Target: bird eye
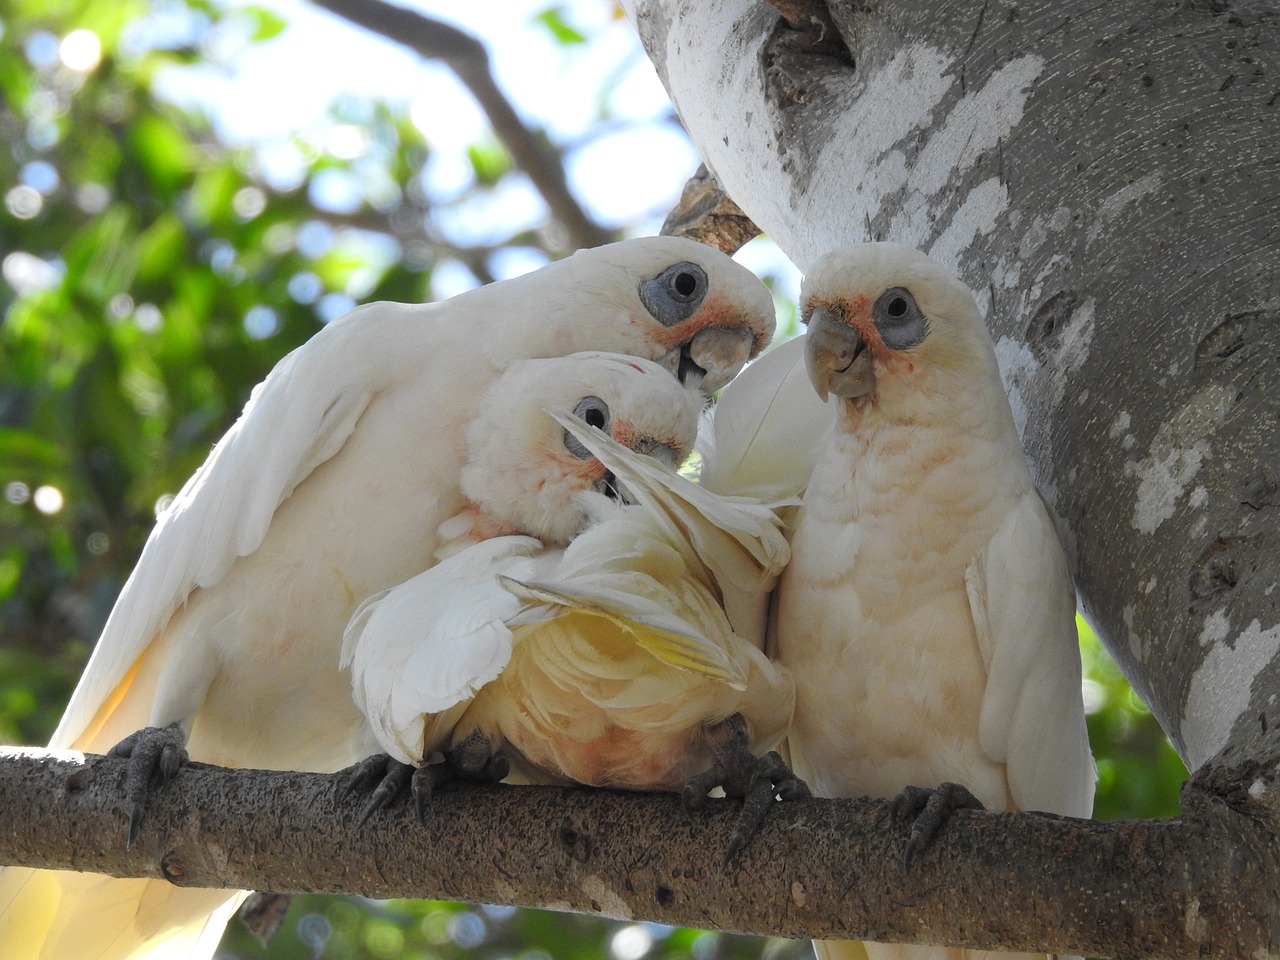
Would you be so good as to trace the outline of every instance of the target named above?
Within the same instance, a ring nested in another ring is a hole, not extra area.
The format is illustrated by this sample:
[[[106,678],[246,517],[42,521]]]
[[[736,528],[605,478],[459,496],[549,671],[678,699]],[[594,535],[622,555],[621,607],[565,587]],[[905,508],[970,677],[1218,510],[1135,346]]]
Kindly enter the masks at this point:
[[[691,271],[683,270],[673,276],[671,283],[671,289],[676,299],[687,300],[692,299],[698,291],[700,286],[699,277]]]
[[[638,290],[640,300],[648,312],[664,326],[673,326],[690,317],[703,301],[709,285],[706,273],[700,266],[691,262],[682,262],[669,267],[656,277],[642,282]]]
[[[607,432],[610,416],[608,405],[600,397],[590,396],[583,399],[575,406],[573,413],[590,426]],[[584,460],[590,459],[594,456],[579,440],[566,430],[564,434],[564,443],[569,452],[579,459]]]
[[[912,294],[904,287],[893,287],[884,291],[873,306],[872,316],[885,344],[892,349],[904,350],[923,342],[928,331],[928,321],[919,308]]]

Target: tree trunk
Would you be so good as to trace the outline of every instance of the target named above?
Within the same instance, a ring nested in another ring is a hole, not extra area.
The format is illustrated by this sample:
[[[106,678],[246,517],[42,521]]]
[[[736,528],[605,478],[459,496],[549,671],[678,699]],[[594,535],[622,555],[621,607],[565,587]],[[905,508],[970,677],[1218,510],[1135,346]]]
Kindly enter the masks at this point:
[[[362,798],[340,799],[344,776],[187,766],[152,798],[136,844],[124,849],[125,821],[118,808],[128,761],[60,752],[10,752],[0,758],[0,863],[169,879],[179,885],[432,898],[538,907],[758,934],[895,940],[1101,955],[1264,960],[1280,945],[1280,898],[1274,896],[1280,846],[1265,826],[1194,782],[1184,791],[1185,814],[1170,820],[1102,823],[1033,813],[959,812],[906,872],[901,865],[909,827],[891,821],[888,801],[814,799],[779,804],[730,868],[718,869],[740,808],[737,801],[719,801],[689,816],[676,796],[577,788],[481,786],[439,791],[426,824],[419,824],[411,801],[377,813],[363,829],[354,823]]]
[[[801,268],[835,245],[891,239],[919,247],[966,278],[985,310],[1024,443],[1042,489],[1064,519],[1082,607],[1192,770],[1215,758],[1219,784],[1275,824],[1280,741],[1280,543],[1277,538],[1280,472],[1280,164],[1280,15],[1273,4],[1208,0],[1163,3],[987,2],[776,0],[781,13],[754,0],[628,0],[629,12],[704,160],[729,195]]]

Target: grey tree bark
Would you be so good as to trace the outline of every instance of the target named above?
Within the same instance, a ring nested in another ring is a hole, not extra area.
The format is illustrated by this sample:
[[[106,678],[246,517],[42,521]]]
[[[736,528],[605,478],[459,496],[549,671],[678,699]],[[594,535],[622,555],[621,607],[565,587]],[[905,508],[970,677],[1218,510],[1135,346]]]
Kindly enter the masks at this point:
[[[958,813],[908,872],[901,867],[908,826],[891,822],[886,801],[817,799],[780,804],[729,870],[718,869],[740,806],[725,800],[687,817],[676,796],[543,787],[476,787],[438,792],[427,824],[419,824],[411,801],[377,813],[363,829],[354,824],[359,802],[339,799],[343,776],[226,769],[191,763],[153,797],[136,844],[125,851],[125,818],[118,809],[127,761],[60,752],[58,756],[8,753],[0,765],[0,863],[167,879],[179,885],[432,898],[541,907],[707,928],[786,936],[867,938],[1099,955],[1259,960],[1275,956],[1280,939],[1280,900],[1273,896],[1279,857],[1270,829],[1195,783],[1186,792],[1187,815],[1169,820],[1102,823],[1033,813]],[[1218,856],[1225,836],[1246,840]]]
[[[1280,195],[1280,11],[1263,2],[1094,3],[1035,0],[825,2],[733,0],[628,0],[628,11],[709,169],[732,198],[801,267],[841,243],[885,239],[913,244],[955,269],[974,288],[985,311],[1027,452],[1043,490],[1065,520],[1082,607],[1192,770],[1211,762],[1244,791],[1245,804],[1276,825],[1280,731],[1280,547],[1276,491],[1280,473],[1280,236],[1275,213]]]
[[[835,4],[790,0],[783,15],[752,0],[630,0],[630,12],[708,166],[742,209],[802,267],[831,246],[873,238],[913,243],[954,268],[981,294],[1032,465],[1071,533],[1080,598],[1092,620],[1193,771],[1181,817],[1156,823],[1089,823],[1026,813],[957,815],[923,865],[927,884],[899,870],[903,833],[874,801],[813,801],[782,808],[731,874],[714,872],[734,811],[718,807],[701,826],[684,827],[675,798],[519,788],[440,796],[436,821],[421,831],[403,806],[365,831],[351,830],[328,777],[190,767],[159,796],[135,853],[120,853],[119,766],[69,767],[12,759],[0,764],[0,860],[239,887],[434,896],[553,906],[748,931],[1135,956],[1269,957],[1280,953],[1280,736],[1275,715],[1280,676],[1276,524],[1280,239],[1276,226],[1280,19],[1270,4],[1214,0],[1137,4],[912,0]]]

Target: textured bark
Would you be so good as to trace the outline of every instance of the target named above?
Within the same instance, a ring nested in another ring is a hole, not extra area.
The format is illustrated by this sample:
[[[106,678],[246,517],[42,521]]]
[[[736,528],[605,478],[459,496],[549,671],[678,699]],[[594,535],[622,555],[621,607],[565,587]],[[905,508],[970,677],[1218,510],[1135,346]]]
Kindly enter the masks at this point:
[[[722,189],[703,164],[686,183],[679,201],[666,218],[660,231],[662,235],[687,237],[710,245],[730,255],[759,234],[760,230]]]
[[[532,906],[707,928],[786,936],[855,937],[1106,955],[1219,958],[1272,958],[1280,945],[1280,898],[1275,887],[1280,853],[1275,837],[1255,818],[1247,793],[1227,802],[1193,784],[1187,788],[1185,815],[1168,821],[1099,823],[1038,814],[973,812],[958,814],[907,873],[901,867],[907,829],[891,821],[886,801],[814,800],[780,805],[735,865],[723,874],[716,868],[739,807],[728,800],[687,819],[676,796],[542,787],[473,787],[439,792],[428,824],[420,826],[408,802],[379,813],[363,829],[353,826],[356,804],[337,799],[342,777],[189,766],[154,797],[137,844],[126,853],[118,804],[126,760],[31,754],[0,759],[0,863],[166,878],[182,885],[433,898]]]
[[[833,246],[878,238],[910,243],[957,270],[975,290],[988,319],[1025,446],[1043,490],[1066,521],[1083,608],[1192,770],[1209,760],[1235,768],[1234,781],[1273,793],[1280,753],[1280,611],[1277,483],[1280,475],[1280,233],[1275,216],[1280,193],[1280,15],[1270,3],[1186,2],[1147,4],[885,0],[829,4],[842,45],[814,29],[809,1],[782,3],[786,17],[753,0],[630,0],[629,11],[709,169],[727,192],[801,268]]]

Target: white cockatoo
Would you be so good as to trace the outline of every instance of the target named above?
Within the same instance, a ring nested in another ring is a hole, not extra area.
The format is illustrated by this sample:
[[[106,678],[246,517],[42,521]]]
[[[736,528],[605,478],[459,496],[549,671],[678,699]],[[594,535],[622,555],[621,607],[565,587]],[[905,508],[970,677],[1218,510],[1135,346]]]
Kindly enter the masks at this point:
[[[897,796],[909,786],[959,783],[991,809],[1039,810],[1080,817],[1091,814],[1095,775],[1084,720],[1073,589],[1055,525],[1031,478],[986,328],[971,294],[958,280],[921,253],[900,245],[879,243],[846,247],[820,257],[804,280],[801,295],[807,369],[819,397],[835,396],[831,431],[812,473],[791,537],[792,559],[777,588],[774,644],[778,658],[792,670],[798,696],[788,742],[793,769],[821,796]],[[816,944],[820,957],[958,957],[966,951],[887,944],[832,941]],[[902,793],[907,802],[930,793]]]
[[[767,596],[789,553],[774,512],[752,500],[712,495],[673,470],[691,448],[700,404],[691,401],[676,418],[668,397],[682,388],[654,366],[619,357],[617,384],[607,395],[594,372],[608,357],[525,362],[496,381],[470,433],[472,458],[462,471],[465,512],[441,526],[443,559],[424,573],[363,603],[348,626],[343,653],[356,698],[379,745],[394,760],[428,774],[433,754],[443,753],[470,774],[485,775],[500,752],[519,780],[681,792],[693,780],[694,806],[710,785],[727,785],[762,771],[761,792],[771,800],[775,784],[788,796],[801,789],[775,758],[753,758],[782,739],[794,702],[789,675],[763,655],[764,622],[753,618],[754,597]],[[629,503],[609,502],[592,487],[602,475]],[[458,547],[450,534],[468,529],[490,537]],[[502,507],[500,523],[489,518],[490,504]],[[415,792],[422,803],[424,779],[414,776]]]
[[[137,768],[127,802],[130,840],[137,831],[151,770],[172,771],[184,744],[193,759],[230,766],[334,771],[359,759],[364,721],[350,698],[350,678],[337,667],[344,626],[361,600],[421,572],[434,557],[438,524],[459,512],[464,433],[491,381],[515,360],[605,349],[656,361],[683,380],[711,391],[726,383],[770,338],[774,324],[772,298],[756,277],[721,253],[695,241],[667,237],[630,240],[584,251],[520,278],[499,282],[436,304],[370,303],[335,321],[284,359],[254,391],[242,414],[158,522],[119,597],[50,746],[100,753],[146,725],[149,735],[128,742]],[[158,881],[118,880],[8,868],[0,872],[0,957],[93,959],[139,956],[163,940],[175,952],[201,939],[200,951],[211,954],[224,918],[220,913],[201,934],[203,919],[227,894],[174,888]]]

